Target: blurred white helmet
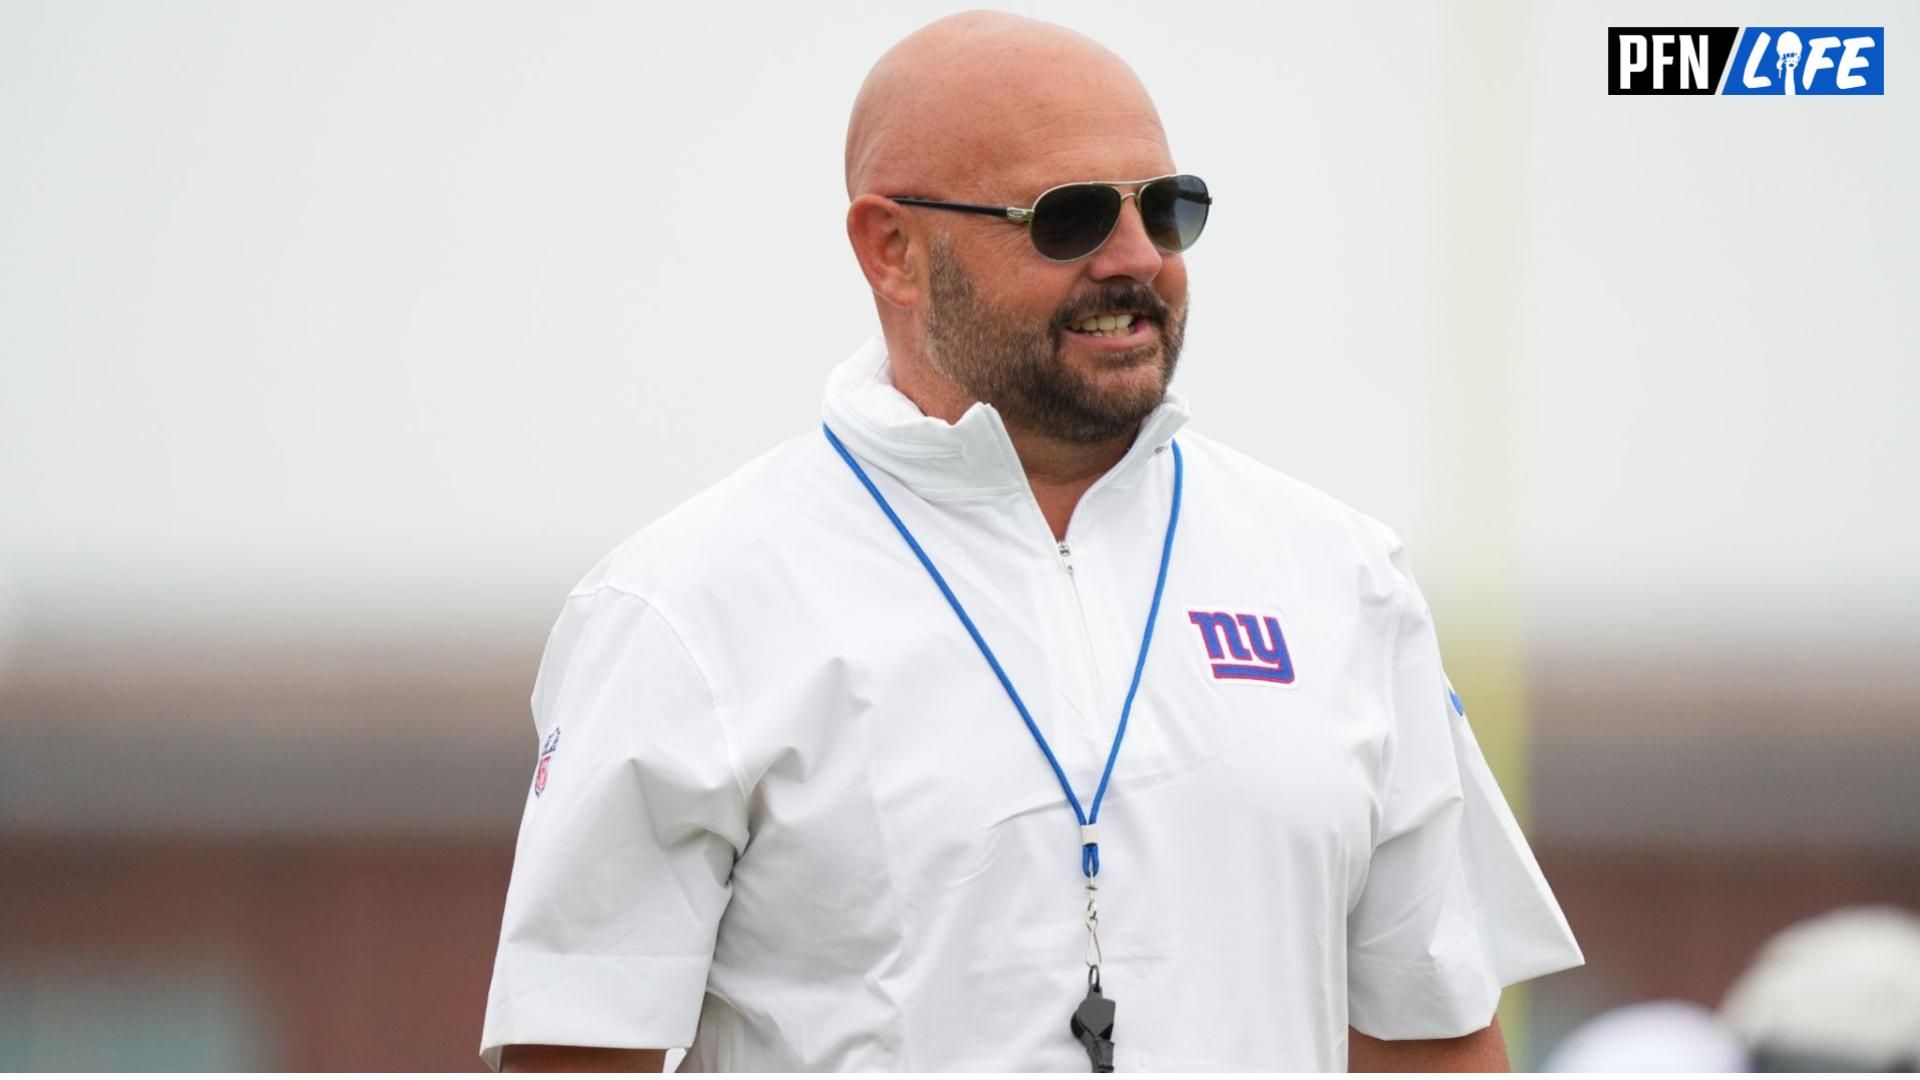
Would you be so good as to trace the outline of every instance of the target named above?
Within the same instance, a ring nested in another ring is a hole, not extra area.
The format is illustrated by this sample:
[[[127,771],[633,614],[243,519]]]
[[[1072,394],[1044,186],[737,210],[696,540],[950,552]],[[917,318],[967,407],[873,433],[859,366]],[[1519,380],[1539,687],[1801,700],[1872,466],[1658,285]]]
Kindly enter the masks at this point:
[[[1889,906],[1842,909],[1793,925],[1771,939],[1732,988],[1722,1006],[1721,1016],[1752,1050],[1758,1067],[1779,1071],[1858,1069],[1879,1071],[1912,1070],[1920,1066],[1920,916]]]
[[[1747,1070],[1747,1057],[1739,1039],[1719,1022],[1711,1011],[1695,1003],[1683,1001],[1655,1001],[1616,1008],[1587,1021],[1566,1038],[1545,1061],[1543,1072],[1738,1072]]]

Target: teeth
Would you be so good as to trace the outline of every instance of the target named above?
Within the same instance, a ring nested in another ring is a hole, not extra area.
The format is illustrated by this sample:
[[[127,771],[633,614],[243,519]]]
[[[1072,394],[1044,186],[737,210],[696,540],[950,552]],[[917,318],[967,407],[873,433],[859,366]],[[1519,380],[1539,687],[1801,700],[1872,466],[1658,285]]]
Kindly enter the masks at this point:
[[[1136,317],[1130,313],[1102,314],[1088,317],[1073,325],[1074,329],[1080,332],[1102,336],[1123,336],[1131,332]]]

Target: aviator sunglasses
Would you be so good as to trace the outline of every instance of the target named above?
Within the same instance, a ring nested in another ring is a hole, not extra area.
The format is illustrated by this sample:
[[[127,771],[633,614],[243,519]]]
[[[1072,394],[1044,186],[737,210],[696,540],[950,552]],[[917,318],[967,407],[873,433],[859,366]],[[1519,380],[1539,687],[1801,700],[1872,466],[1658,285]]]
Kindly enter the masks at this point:
[[[1197,241],[1207,221],[1211,200],[1206,183],[1194,175],[1174,174],[1141,181],[1081,182],[1058,185],[1043,192],[1030,208],[993,206],[905,196],[890,197],[896,203],[994,216],[1029,226],[1031,242],[1042,257],[1055,262],[1071,262],[1091,255],[1103,245],[1117,225],[1125,200],[1135,198],[1147,233],[1157,248],[1169,253],[1181,253]]]

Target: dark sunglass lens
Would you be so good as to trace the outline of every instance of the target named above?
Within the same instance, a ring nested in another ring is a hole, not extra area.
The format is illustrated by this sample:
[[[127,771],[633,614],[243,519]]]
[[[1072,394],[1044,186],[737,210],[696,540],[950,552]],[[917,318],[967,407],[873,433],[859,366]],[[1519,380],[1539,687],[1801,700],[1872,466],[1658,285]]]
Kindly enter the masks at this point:
[[[1119,192],[1110,187],[1089,184],[1064,186],[1047,191],[1035,205],[1030,225],[1033,245],[1042,255],[1055,260],[1072,260],[1085,256],[1098,248],[1112,230],[1118,219],[1122,200]]]
[[[1143,221],[1150,236],[1156,245],[1169,252],[1182,252],[1197,241],[1207,221],[1211,201],[1205,182],[1196,176],[1180,175],[1154,181],[1141,189],[1138,197]]]

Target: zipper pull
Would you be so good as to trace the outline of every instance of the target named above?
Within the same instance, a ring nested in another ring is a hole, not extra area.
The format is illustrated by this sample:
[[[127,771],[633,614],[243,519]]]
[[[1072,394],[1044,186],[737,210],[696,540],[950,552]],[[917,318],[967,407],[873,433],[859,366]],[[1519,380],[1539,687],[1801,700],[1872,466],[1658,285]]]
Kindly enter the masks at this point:
[[[1069,546],[1065,541],[1061,541],[1058,545],[1058,552],[1061,559],[1066,570],[1069,574],[1073,573],[1074,569],[1072,561],[1072,554]]]

